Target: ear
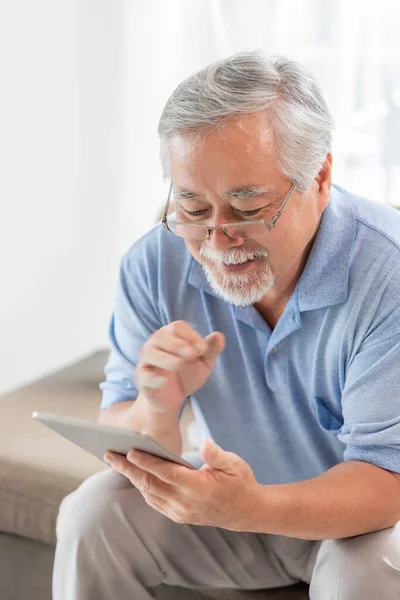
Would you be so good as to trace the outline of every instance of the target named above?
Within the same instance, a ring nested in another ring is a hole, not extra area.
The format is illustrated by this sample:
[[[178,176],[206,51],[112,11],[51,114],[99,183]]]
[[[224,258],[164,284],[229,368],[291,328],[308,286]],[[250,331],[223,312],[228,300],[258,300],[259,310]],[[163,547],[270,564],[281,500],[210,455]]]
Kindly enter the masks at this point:
[[[316,183],[318,187],[317,192],[320,208],[323,211],[328,203],[331,185],[331,181],[332,157],[331,153],[328,153],[324,162],[318,174],[315,178]]]

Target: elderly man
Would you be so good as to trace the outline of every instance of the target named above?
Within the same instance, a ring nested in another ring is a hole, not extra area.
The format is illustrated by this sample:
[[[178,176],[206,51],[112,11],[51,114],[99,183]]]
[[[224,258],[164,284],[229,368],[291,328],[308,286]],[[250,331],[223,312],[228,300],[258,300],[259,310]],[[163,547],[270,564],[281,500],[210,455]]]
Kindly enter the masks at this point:
[[[304,67],[288,59],[246,51],[207,67],[181,83],[166,104],[159,125],[164,173],[172,182],[163,221],[132,246],[122,261],[115,308],[110,327],[111,349],[99,422],[146,431],[177,454],[183,448],[178,425],[184,402],[190,397],[206,439],[201,448],[202,466],[197,471],[135,451],[124,457],[106,454],[112,469],[90,478],[61,505],[54,575],[54,600],[147,600],[155,597],[153,588],[163,583],[191,588],[259,589],[286,586],[299,581],[309,582],[311,600],[399,600],[400,594],[400,512],[400,217],[394,210],[354,196],[331,183],[331,142],[332,118],[314,80]],[[175,215],[166,215],[171,195],[174,199]]]

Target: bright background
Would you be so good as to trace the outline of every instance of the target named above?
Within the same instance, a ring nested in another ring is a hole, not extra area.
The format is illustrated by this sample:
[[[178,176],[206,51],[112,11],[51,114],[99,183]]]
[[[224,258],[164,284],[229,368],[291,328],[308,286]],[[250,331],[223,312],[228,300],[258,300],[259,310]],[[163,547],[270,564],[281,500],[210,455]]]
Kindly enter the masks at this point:
[[[0,374],[0,393],[37,378],[107,344],[107,329],[112,308],[119,261],[131,244],[151,226],[164,203],[167,187],[161,178],[156,130],[162,106],[181,79],[212,61],[242,49],[256,47],[289,56],[309,66],[319,82],[337,123],[334,144],[334,180],[342,186],[381,202],[400,204],[400,0],[163,0],[0,0]]]

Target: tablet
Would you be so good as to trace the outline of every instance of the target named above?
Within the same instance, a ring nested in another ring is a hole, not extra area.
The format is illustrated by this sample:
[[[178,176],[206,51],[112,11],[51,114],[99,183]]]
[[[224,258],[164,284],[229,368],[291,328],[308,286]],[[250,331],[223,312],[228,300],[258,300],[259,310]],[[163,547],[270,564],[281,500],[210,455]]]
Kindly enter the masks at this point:
[[[65,416],[39,412],[33,412],[32,417],[103,461],[104,453],[111,451],[124,455],[131,449],[137,449],[176,463],[192,469],[197,468],[162,445],[149,435],[138,431],[111,426]]]

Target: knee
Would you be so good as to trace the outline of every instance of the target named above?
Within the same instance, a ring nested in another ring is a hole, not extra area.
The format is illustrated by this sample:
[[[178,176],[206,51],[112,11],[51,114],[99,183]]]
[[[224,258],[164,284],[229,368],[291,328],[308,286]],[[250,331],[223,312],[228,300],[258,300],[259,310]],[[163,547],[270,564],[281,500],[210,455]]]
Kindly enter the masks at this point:
[[[152,554],[159,553],[157,540],[163,539],[168,520],[146,504],[140,492],[126,478],[110,469],[90,477],[75,491],[64,499],[60,507],[57,523],[57,545],[54,564],[55,582],[64,582],[66,577],[84,578],[86,573],[92,573],[97,582],[105,576],[109,585],[129,573],[134,577],[140,577],[140,582],[149,587],[154,587],[162,582],[163,574]],[[107,597],[113,597],[111,592]],[[100,573],[101,568],[105,569]]]
[[[397,526],[387,529],[351,538],[337,542],[337,552],[341,552],[341,569],[345,577],[353,579],[359,581],[369,582],[370,584],[378,579],[382,581],[386,577],[393,571],[397,571],[396,579],[398,579],[398,572],[400,568],[400,523]]]
[[[89,545],[102,527],[104,522],[103,518],[108,506],[118,491],[132,486],[128,480],[110,469],[93,475],[86,480],[73,492],[64,498],[60,505],[56,527],[57,543],[70,543],[76,544],[81,541],[86,541]]]
[[[340,540],[325,540],[321,545],[317,558],[310,589],[310,599],[317,600],[321,598],[334,598],[339,597],[345,600],[357,598],[371,599],[379,597],[378,590],[387,589],[392,590],[384,597],[393,598],[400,597],[400,582],[399,578],[400,562],[400,522],[395,527],[371,533]]]

